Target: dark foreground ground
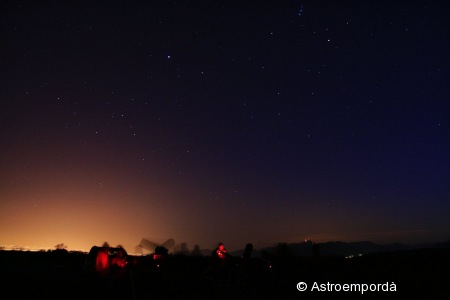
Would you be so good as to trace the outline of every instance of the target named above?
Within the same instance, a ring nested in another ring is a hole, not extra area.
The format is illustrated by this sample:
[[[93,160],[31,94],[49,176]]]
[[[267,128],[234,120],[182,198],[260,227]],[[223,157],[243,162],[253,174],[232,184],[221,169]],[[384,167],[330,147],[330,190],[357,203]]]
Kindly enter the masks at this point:
[[[157,262],[148,257],[131,257],[127,269],[120,273],[112,273],[106,276],[99,276],[84,268],[87,254],[63,251],[39,252],[0,251],[0,285],[3,295],[8,294],[17,299],[186,299],[311,299],[319,298],[338,299],[359,298],[357,299],[401,298],[450,299],[450,249],[425,249],[369,254],[354,258],[334,257],[315,257],[301,258],[272,256],[270,261],[254,259],[244,266],[239,258],[230,259],[228,265],[220,267],[214,264],[210,257],[170,256],[166,260]],[[314,284],[339,284],[385,284],[391,291],[369,291],[362,293],[358,291],[310,291]],[[307,291],[299,292],[296,287],[298,282],[305,282],[308,286]],[[392,291],[393,285],[397,291]]]

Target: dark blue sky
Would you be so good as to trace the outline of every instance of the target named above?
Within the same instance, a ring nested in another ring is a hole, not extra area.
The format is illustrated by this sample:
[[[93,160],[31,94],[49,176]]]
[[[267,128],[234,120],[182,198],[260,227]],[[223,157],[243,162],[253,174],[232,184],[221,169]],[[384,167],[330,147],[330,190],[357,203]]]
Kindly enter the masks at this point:
[[[12,1],[1,5],[1,31],[0,64],[1,72],[0,223],[0,244],[27,247],[51,247],[62,242],[72,249],[87,249],[105,242],[124,245],[130,253],[142,237],[161,242],[169,238],[210,249],[220,241],[232,249],[243,248],[246,242],[262,245],[283,241],[298,242],[307,237],[317,241],[340,240],[344,241],[365,240],[410,243],[447,240],[450,235],[450,35],[450,5],[445,1],[266,1],[219,1],[95,1]]]

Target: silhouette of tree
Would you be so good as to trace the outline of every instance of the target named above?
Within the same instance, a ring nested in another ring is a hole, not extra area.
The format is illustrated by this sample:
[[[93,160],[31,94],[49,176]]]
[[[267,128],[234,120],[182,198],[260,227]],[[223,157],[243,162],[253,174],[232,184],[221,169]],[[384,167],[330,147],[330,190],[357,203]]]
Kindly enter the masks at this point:
[[[189,253],[188,246],[187,248],[187,243],[183,242],[184,243],[181,243],[179,248],[177,252],[177,254],[182,255],[188,255]]]
[[[61,244],[58,244],[54,246],[56,250],[66,250],[67,248],[67,246],[63,243],[59,243]]]
[[[196,256],[202,256],[201,249],[200,251],[200,247],[197,243],[195,246],[194,244],[194,249],[191,253],[191,255]]]
[[[103,247],[110,247],[109,243],[105,241],[102,246]]]

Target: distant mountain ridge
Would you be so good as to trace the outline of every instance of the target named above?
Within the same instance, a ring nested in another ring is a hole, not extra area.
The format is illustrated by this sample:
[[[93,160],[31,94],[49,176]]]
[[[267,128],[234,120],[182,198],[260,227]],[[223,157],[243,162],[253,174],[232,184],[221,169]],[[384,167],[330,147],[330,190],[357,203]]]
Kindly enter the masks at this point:
[[[332,241],[321,243],[314,243],[310,241],[305,242],[295,243],[280,243],[274,246],[262,248],[258,250],[254,250],[254,256],[263,256],[264,253],[272,254],[276,254],[283,250],[284,254],[301,257],[309,257],[314,255],[314,251],[321,256],[349,256],[363,254],[386,252],[420,249],[425,248],[450,248],[450,241],[446,241],[437,243],[411,245],[407,245],[399,243],[383,244],[378,244],[368,241],[348,242],[336,241]],[[231,252],[230,255],[239,256],[243,253],[243,250]]]

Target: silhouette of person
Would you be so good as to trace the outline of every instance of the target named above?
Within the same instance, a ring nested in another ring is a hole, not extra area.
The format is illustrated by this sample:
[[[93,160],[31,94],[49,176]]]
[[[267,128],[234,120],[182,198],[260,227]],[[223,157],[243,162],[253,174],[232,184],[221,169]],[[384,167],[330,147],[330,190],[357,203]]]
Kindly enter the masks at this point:
[[[225,280],[227,277],[227,259],[228,255],[227,253],[227,249],[225,248],[223,243],[219,243],[217,247],[212,251],[213,263],[213,265],[210,270],[211,274],[215,280]]]
[[[253,250],[253,245],[251,243],[247,243],[245,247],[245,249],[242,255],[242,259],[245,261],[248,261],[251,257]]]
[[[227,254],[227,249],[225,248],[223,243],[219,243],[214,252],[214,255],[218,258],[222,260],[224,260],[226,258]]]
[[[121,267],[121,268],[125,267],[127,263],[127,259],[125,251],[123,248],[119,248],[117,252],[113,257],[111,260],[111,265]]]
[[[109,271],[109,260],[108,247],[97,247],[99,248],[95,248],[98,250],[96,256],[96,271],[101,275],[106,275]]]

